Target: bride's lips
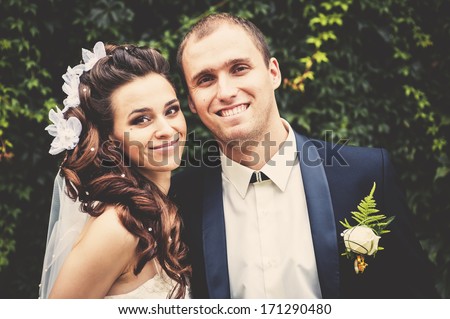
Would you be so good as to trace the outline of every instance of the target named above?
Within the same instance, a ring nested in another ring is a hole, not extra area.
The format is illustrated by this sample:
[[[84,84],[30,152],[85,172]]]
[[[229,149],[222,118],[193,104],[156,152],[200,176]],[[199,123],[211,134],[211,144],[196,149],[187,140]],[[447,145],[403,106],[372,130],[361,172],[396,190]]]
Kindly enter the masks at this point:
[[[151,147],[149,145],[149,149],[154,151],[157,150],[161,150],[168,149],[175,146],[179,141],[179,136],[177,139],[170,142],[163,143],[159,145]]]

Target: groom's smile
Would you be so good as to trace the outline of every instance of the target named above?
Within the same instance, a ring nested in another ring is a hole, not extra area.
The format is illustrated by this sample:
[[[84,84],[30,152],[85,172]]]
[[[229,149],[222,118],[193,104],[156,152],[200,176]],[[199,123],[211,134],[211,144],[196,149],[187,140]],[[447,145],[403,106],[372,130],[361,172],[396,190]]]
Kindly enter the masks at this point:
[[[248,109],[249,105],[248,103],[243,103],[223,109],[216,113],[217,114],[222,117],[229,117],[240,114]]]
[[[203,123],[209,128],[218,141],[226,143],[233,140],[262,140],[265,133],[280,125],[279,115],[273,91],[279,86],[281,77],[277,61],[273,58],[268,61],[264,61],[263,55],[247,32],[241,27],[226,23],[219,26],[211,33],[200,38],[194,35],[187,43],[183,55],[183,68],[189,92],[189,107],[193,112],[198,114]]]

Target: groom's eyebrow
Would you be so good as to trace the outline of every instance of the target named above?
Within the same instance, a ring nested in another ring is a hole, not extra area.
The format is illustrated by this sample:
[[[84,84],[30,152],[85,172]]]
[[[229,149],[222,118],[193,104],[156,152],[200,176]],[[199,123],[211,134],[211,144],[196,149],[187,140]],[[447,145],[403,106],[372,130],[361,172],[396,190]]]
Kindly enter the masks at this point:
[[[209,69],[205,69],[197,73],[197,74],[192,77],[191,82],[194,83],[200,78],[206,74],[210,74],[214,72],[214,69],[212,68],[207,68]]]
[[[229,67],[236,64],[245,63],[249,64],[251,62],[250,58],[237,58],[235,59],[231,59],[226,61],[223,65],[225,67]],[[204,69],[199,72],[192,77],[191,82],[194,83],[200,78],[206,74],[209,74],[214,73],[215,69],[213,68],[208,68]]]

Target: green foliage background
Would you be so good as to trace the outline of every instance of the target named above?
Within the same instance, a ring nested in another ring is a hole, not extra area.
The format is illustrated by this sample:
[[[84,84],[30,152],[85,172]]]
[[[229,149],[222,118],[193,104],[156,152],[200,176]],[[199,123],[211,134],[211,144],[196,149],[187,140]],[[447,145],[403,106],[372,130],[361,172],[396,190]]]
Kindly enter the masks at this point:
[[[162,0],[95,0],[70,2],[59,0],[39,1],[39,5],[30,0],[0,0],[0,298],[37,298],[45,242],[52,185],[61,157],[51,157],[48,152],[51,137],[44,132],[49,108],[56,104],[62,106],[61,76],[69,65],[75,65],[80,60],[82,47],[91,49],[96,41],[140,43],[157,47],[169,58],[175,71],[175,52],[181,37],[198,17],[213,11],[227,11],[250,19],[266,33],[274,56],[279,59],[285,84],[277,92],[281,113],[298,130],[310,136],[323,139],[326,131],[332,131],[335,139],[346,138],[354,145],[384,147],[390,151],[409,205],[413,213],[413,221],[418,236],[430,259],[436,265],[436,285],[443,298],[450,298],[450,168],[448,139],[450,128],[450,45],[450,3],[445,0],[324,0],[236,1]],[[208,133],[185,107],[190,130],[195,130],[196,136],[207,137]],[[187,105],[179,78],[175,76],[183,104]],[[405,262],[403,266],[393,265],[393,271],[401,271],[401,267],[415,267]]]

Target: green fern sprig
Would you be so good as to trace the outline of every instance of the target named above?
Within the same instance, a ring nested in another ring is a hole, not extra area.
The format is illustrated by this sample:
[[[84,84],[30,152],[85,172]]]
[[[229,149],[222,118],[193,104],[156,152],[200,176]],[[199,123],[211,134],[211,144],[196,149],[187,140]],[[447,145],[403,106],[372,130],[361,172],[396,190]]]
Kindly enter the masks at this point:
[[[391,232],[385,228],[394,220],[394,216],[388,218],[383,214],[375,214],[380,211],[376,208],[376,202],[373,197],[376,187],[375,181],[369,195],[364,198],[357,207],[358,211],[356,213],[355,211],[351,212],[353,219],[360,225],[364,225],[368,227],[372,228],[375,233],[380,236],[380,235]],[[339,221],[345,228],[349,229],[353,227],[346,218],[344,221]]]

